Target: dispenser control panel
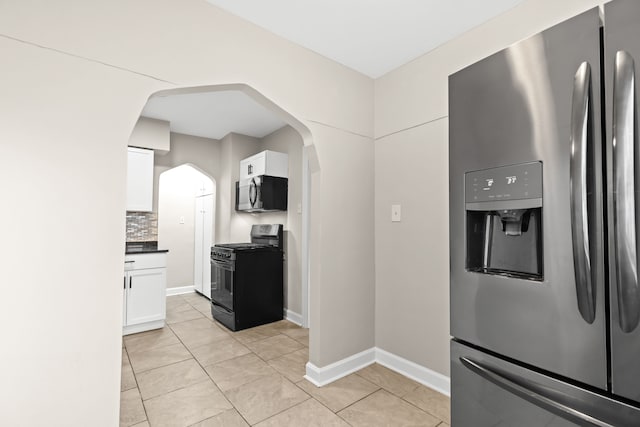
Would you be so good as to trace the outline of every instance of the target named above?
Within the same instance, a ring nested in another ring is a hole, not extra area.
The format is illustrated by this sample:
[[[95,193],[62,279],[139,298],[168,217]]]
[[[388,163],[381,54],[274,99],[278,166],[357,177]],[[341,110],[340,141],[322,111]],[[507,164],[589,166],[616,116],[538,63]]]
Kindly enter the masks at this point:
[[[531,162],[520,164],[500,167],[465,173],[465,203],[491,202],[528,199],[542,199],[542,162]]]

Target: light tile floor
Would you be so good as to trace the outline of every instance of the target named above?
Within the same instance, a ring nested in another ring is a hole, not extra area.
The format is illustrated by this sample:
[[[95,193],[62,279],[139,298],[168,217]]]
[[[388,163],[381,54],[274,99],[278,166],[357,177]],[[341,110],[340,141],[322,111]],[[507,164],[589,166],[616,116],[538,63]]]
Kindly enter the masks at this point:
[[[234,333],[212,319],[208,300],[196,294],[167,297],[167,326],[160,330],[125,336],[123,342],[120,426],[221,427],[259,426],[264,427],[296,426],[341,427],[411,426],[446,427],[450,424],[450,403],[447,397],[378,364],[372,365],[321,388],[316,387],[303,378],[308,357],[308,331],[288,321],[281,321]]]

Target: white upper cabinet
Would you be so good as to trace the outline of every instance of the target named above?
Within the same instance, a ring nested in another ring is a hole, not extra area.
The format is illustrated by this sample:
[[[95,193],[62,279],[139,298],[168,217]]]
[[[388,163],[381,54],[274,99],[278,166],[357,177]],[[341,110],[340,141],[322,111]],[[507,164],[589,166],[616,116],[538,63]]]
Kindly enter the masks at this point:
[[[153,179],[154,151],[140,148],[128,147],[127,182],[127,200],[126,211],[152,211],[153,199]]]
[[[213,192],[213,182],[210,180],[204,180],[200,181],[197,187],[195,192],[195,196],[198,197],[212,194]]]
[[[277,177],[288,178],[288,155],[289,154],[266,150],[240,161],[240,170],[239,179],[242,180],[258,176],[265,175]]]

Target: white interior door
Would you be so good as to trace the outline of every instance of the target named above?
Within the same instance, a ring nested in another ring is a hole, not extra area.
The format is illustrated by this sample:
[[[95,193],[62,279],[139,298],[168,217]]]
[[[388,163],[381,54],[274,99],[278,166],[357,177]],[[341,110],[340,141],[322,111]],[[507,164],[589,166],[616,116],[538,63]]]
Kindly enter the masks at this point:
[[[203,208],[202,235],[202,253],[201,257],[202,263],[202,278],[203,288],[202,293],[209,298],[211,298],[211,289],[210,285],[211,281],[210,254],[210,249],[212,245],[212,236],[214,212],[213,195],[209,194],[200,198],[202,201]]]
[[[195,208],[195,215],[196,217],[194,231],[195,234],[194,239],[194,286],[196,290],[209,298],[211,297],[210,282],[211,284],[210,253],[210,249],[212,245],[212,239],[214,211],[213,194],[196,197]]]
[[[204,234],[203,227],[204,229],[204,205],[203,197],[195,197],[195,210],[194,233],[194,287],[197,292],[204,293],[202,288],[205,288],[203,281],[203,272],[205,264],[202,263],[203,257],[207,254],[203,254]]]

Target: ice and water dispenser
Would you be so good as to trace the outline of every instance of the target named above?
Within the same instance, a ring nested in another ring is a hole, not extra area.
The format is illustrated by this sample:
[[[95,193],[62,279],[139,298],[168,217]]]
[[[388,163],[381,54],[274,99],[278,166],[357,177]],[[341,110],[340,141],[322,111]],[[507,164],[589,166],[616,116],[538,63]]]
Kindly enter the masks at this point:
[[[465,173],[466,244],[466,268],[470,271],[488,274],[495,274],[532,280],[543,280],[542,203],[542,162],[532,162]]]

